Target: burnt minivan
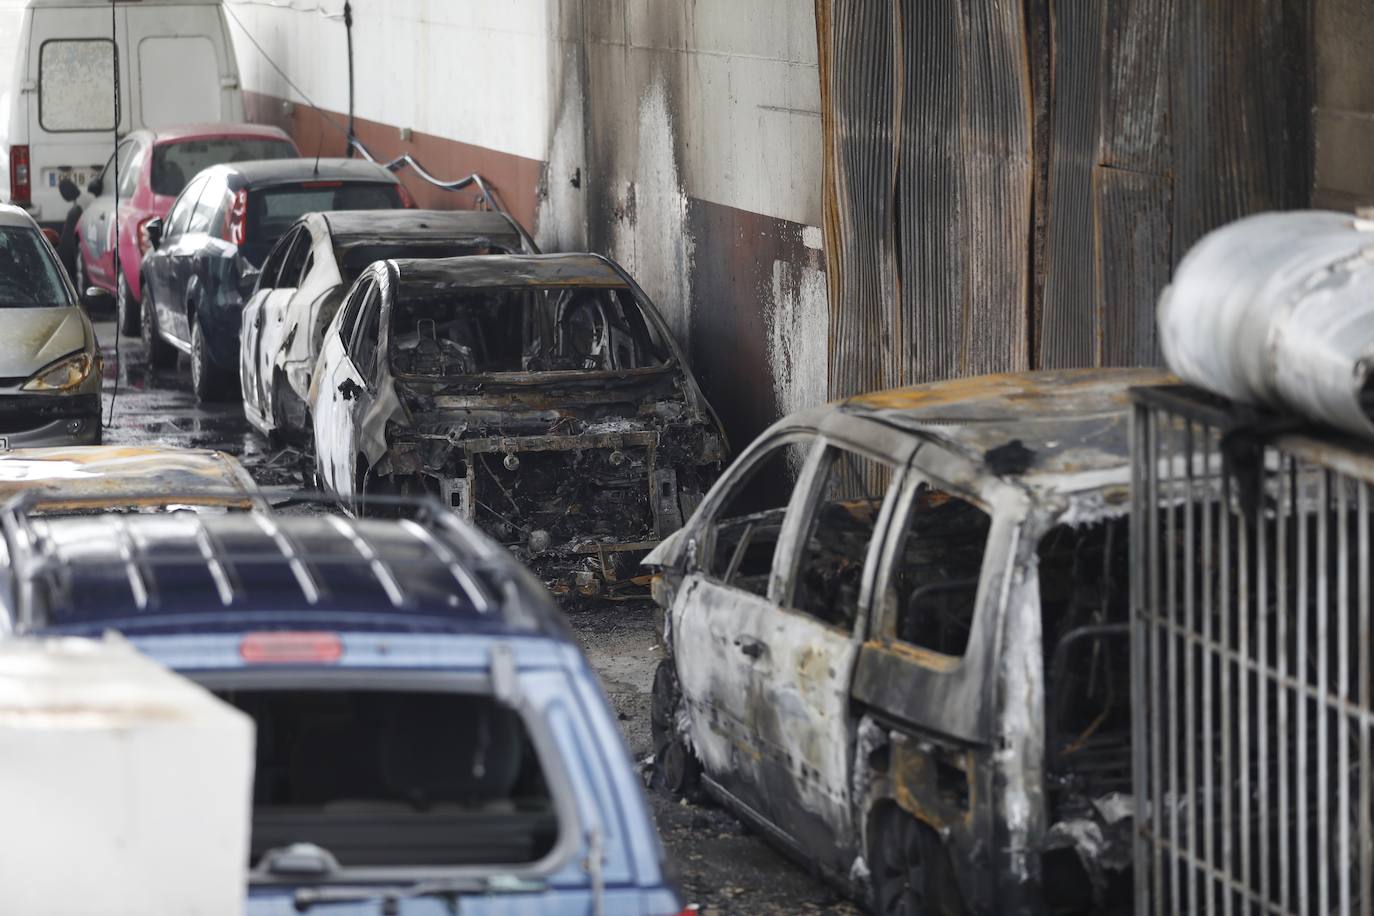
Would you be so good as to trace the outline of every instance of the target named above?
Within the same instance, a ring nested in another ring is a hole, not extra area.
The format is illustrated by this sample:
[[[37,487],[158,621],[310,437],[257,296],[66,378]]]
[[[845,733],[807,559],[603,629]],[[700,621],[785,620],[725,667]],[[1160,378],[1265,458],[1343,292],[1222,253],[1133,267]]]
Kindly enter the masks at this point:
[[[1127,527],[1129,508],[1129,389],[1169,379],[1155,370],[1095,370],[990,376],[865,395],[793,414],[763,433],[724,473],[683,528],[650,554],[667,656],[656,673],[652,712],[657,780],[670,791],[688,796],[707,793],[881,914],[1102,912],[1130,895],[1131,838]]]

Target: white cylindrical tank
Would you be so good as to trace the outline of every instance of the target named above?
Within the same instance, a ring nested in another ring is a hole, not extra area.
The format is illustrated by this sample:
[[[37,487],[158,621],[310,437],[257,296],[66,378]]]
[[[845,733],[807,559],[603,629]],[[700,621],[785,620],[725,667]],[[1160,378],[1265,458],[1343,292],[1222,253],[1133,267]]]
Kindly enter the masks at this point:
[[[118,637],[104,640],[0,638],[0,914],[203,914],[242,914],[245,901],[254,740],[252,720],[198,686],[149,660]]]
[[[1266,404],[1365,436],[1374,434],[1374,224],[1349,214],[1323,211],[1296,211],[1260,214],[1231,223],[1204,236],[1186,255],[1160,299],[1158,318],[1162,350],[1169,367],[1184,380],[1236,401]]]

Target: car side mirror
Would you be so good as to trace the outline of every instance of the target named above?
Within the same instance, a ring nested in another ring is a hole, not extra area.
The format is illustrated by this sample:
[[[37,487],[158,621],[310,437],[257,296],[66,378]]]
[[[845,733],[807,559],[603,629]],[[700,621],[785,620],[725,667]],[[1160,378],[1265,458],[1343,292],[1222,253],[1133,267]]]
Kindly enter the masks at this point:
[[[99,176],[91,180],[87,186],[87,190],[92,196],[99,197],[103,191],[103,181]]]
[[[74,181],[67,177],[65,177],[60,180],[58,185],[59,193],[63,200],[69,203],[75,203],[80,196],[80,190]]]
[[[115,305],[114,296],[109,292],[94,285],[84,290],[84,303],[89,308],[93,307],[99,310],[113,309]]]
[[[147,235],[150,244],[153,249],[158,248],[163,237],[164,224],[162,218],[153,218],[146,223],[144,229]]]

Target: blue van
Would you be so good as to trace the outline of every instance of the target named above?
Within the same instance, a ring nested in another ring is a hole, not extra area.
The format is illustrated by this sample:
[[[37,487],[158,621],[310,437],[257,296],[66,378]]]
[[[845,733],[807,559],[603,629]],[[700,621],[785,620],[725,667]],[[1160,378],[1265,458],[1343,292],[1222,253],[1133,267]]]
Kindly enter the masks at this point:
[[[598,682],[543,588],[502,549],[436,503],[413,519],[353,521],[334,514],[283,514],[260,505],[245,511],[40,515],[26,510],[22,497],[0,513],[7,557],[0,561],[0,633],[91,636],[116,629],[146,653],[252,716],[257,729],[247,913],[254,914],[543,914],[680,914],[682,905],[665,878],[662,853],[632,763]]]

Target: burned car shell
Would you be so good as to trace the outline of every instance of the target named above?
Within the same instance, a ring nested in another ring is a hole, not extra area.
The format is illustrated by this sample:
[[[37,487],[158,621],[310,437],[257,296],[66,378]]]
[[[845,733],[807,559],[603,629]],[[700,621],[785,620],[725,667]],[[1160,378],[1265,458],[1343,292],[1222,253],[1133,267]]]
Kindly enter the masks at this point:
[[[268,436],[278,432],[297,438],[309,436],[308,395],[323,336],[349,285],[348,272],[338,259],[360,249],[404,249],[414,257],[427,248],[451,257],[454,248],[467,248],[476,253],[512,253],[521,251],[525,243],[520,230],[506,214],[484,211],[403,211],[339,211],[306,214],[277,242],[267,259],[251,298],[244,307],[241,326],[240,377],[245,413],[252,426]]]
[[[698,387],[669,328],[645,294],[619,266],[598,254],[486,255],[427,261],[386,261],[372,265],[354,285],[326,335],[311,395],[318,483],[358,512],[366,495],[430,490],[524,558],[561,594],[575,588],[587,596],[617,582],[626,566],[618,560],[650,549],[689,515],[725,461],[727,444],[719,421]],[[663,351],[659,365],[627,369],[495,371],[453,376],[397,375],[392,368],[391,313],[402,288],[430,292],[606,291],[628,297],[647,333]],[[354,365],[341,334],[373,289],[381,310],[377,365],[369,378]]]
[[[887,824],[908,823],[925,885],[918,893],[933,912],[1036,913],[1065,908],[1099,912],[1107,903],[1108,885],[1127,888],[1130,862],[1129,744],[1117,744],[1101,756],[1080,755],[1053,733],[1050,674],[1062,671],[1064,646],[1091,639],[1125,639],[1125,606],[1114,605],[1121,618],[1083,627],[1042,615],[1039,549],[1047,533],[1120,522],[1129,510],[1128,389],[1170,379],[1155,370],[1091,370],[982,377],[871,394],[797,413],[768,430],[725,472],[689,522],[644,561],[662,572],[653,592],[666,611],[663,638],[669,656],[655,690],[655,718],[668,734],[655,753],[687,758],[707,790],[784,847],[883,912],[903,911],[877,897],[879,862],[890,863],[895,845]],[[983,510],[989,520],[962,656],[942,654],[898,637],[891,591],[903,553],[902,520],[917,518],[920,488],[928,485]],[[853,629],[830,626],[788,604],[801,577],[810,522],[820,518],[823,456],[840,452],[872,456],[893,469],[870,540],[865,542]],[[808,449],[778,535],[765,598],[725,583],[739,563],[737,552],[726,576],[712,575],[714,520],[751,470],[788,443]],[[1063,864],[1083,887],[1065,887]]]

